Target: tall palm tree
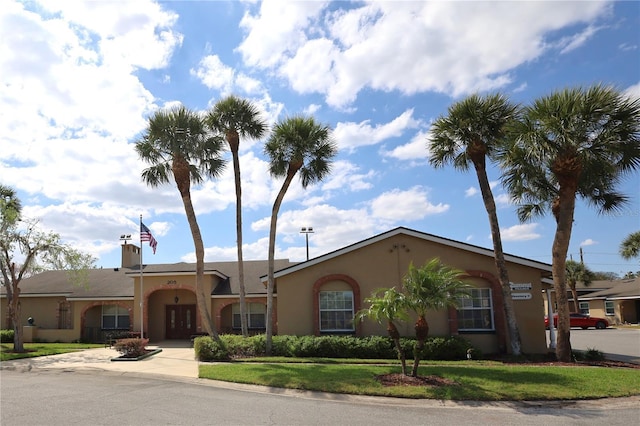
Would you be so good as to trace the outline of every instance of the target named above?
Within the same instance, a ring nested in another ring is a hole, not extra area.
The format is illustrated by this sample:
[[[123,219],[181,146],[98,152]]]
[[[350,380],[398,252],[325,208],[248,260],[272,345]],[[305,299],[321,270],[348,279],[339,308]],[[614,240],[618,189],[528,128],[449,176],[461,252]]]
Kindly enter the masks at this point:
[[[588,88],[565,89],[540,98],[524,109],[522,118],[512,127],[510,140],[499,156],[504,171],[503,181],[512,196],[520,206],[517,212],[522,222],[551,211],[557,224],[552,247],[552,271],[558,306],[558,329],[556,355],[560,361],[571,362],[569,309],[566,288],[566,259],[571,236],[576,198],[581,197],[604,213],[614,211],[622,207],[628,198],[615,189],[622,178],[640,167],[640,100],[631,100],[612,87],[597,85]]]
[[[439,259],[434,258],[420,268],[416,268],[413,264],[409,265],[409,270],[403,281],[406,298],[406,305],[418,315],[415,325],[416,341],[414,352],[414,363],[412,371],[412,376],[416,377],[421,356],[429,330],[429,326],[425,316],[429,310],[439,310],[451,307],[457,307],[461,298],[468,297],[469,286],[462,278],[465,272],[450,267],[441,263]]]
[[[224,135],[232,155],[234,174],[236,198],[236,226],[239,279],[241,330],[243,336],[248,336],[247,313],[245,298],[246,293],[244,279],[242,223],[242,198],[239,153],[240,138],[260,139],[267,133],[267,125],[260,115],[260,111],[250,102],[232,95],[217,102],[211,111],[207,114],[206,122],[213,130]]]
[[[447,115],[436,120],[431,129],[431,135],[428,145],[431,154],[430,164],[436,167],[442,167],[451,163],[456,169],[467,171],[472,164],[476,173],[486,211],[488,215],[494,250],[494,259],[502,291],[504,311],[511,347],[511,352],[515,355],[521,355],[521,339],[512,301],[510,283],[503,250],[496,207],[486,170],[486,159],[495,159],[496,147],[504,139],[506,125],[515,118],[518,112],[518,107],[510,103],[507,98],[499,93],[485,96],[473,95],[450,106]]]
[[[337,154],[337,147],[331,135],[331,129],[327,126],[317,123],[313,117],[296,116],[282,120],[275,125],[269,138],[265,145],[265,152],[270,160],[269,170],[272,177],[284,179],[273,205],[271,216],[269,239],[267,299],[266,346],[267,355],[271,353],[273,326],[273,317],[274,265],[277,218],[279,210],[285,195],[295,175],[299,172],[302,187],[306,188],[311,184],[320,181],[330,173],[332,158]]]
[[[224,162],[220,155],[224,140],[206,130],[202,117],[183,106],[179,106],[168,110],[160,110],[150,117],[147,128],[141,139],[136,142],[135,148],[140,158],[152,166],[142,171],[142,180],[150,186],[155,187],[169,182],[172,175],[181,196],[194,242],[196,258],[196,298],[203,325],[207,333],[219,341],[219,337],[212,319],[209,308],[209,302],[204,293],[204,245],[192,202],[190,190],[192,183],[199,184],[207,177],[215,178],[220,175],[224,167]]]
[[[640,231],[629,234],[620,245],[620,254],[625,260],[629,260],[633,258],[640,257]]]
[[[574,312],[579,312],[579,304],[576,286],[578,282],[582,282],[586,288],[592,283],[594,275],[593,273],[584,263],[571,260],[567,260],[565,265],[566,271],[566,279],[572,293],[574,304]]]
[[[356,315],[356,319],[361,320],[368,317],[380,323],[387,322],[387,331],[394,343],[398,357],[401,363],[402,370],[402,374],[407,375],[406,361],[406,357],[400,342],[400,334],[394,322],[398,320],[406,321],[408,317],[406,310],[406,299],[405,295],[393,288],[381,289],[374,291],[371,297],[365,298],[364,302],[369,304],[369,308],[359,311]]]

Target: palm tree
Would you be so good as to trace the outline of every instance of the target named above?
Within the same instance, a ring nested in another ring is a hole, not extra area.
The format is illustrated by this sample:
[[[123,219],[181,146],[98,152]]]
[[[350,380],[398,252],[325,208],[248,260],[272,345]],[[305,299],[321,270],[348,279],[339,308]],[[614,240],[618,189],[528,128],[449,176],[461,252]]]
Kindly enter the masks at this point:
[[[22,209],[22,205],[20,200],[17,196],[16,192],[13,188],[0,184],[0,230],[7,230],[12,225],[19,221]]]
[[[224,135],[232,155],[236,195],[236,226],[239,279],[241,330],[243,336],[248,336],[247,313],[245,298],[246,294],[244,279],[242,224],[242,198],[239,156],[240,137],[256,139],[262,138],[267,130],[267,124],[260,116],[259,110],[250,102],[232,95],[217,102],[213,108],[208,114],[206,120],[207,124],[216,132]]]
[[[268,356],[271,352],[273,325],[274,264],[277,216],[284,197],[295,175],[299,172],[302,187],[306,188],[311,184],[320,181],[330,173],[332,158],[337,154],[337,147],[331,136],[331,129],[316,122],[313,117],[295,116],[276,123],[265,146],[265,152],[270,159],[269,171],[272,177],[279,178],[285,178],[274,202],[271,215],[268,258],[267,308],[266,335],[266,351]]]
[[[640,257],[640,231],[629,234],[620,245],[620,255],[626,260],[630,260],[633,258]]]
[[[359,311],[356,315],[356,320],[362,320],[368,317],[380,323],[387,322],[387,331],[394,343],[402,369],[402,374],[406,375],[407,373],[405,353],[401,346],[400,339],[400,334],[394,322],[396,320],[407,320],[406,306],[406,300],[405,295],[393,288],[381,289],[374,291],[371,297],[365,298],[364,302],[369,303],[369,308]]]
[[[204,246],[200,229],[196,217],[190,193],[191,183],[200,184],[207,177],[218,177],[224,168],[224,162],[220,156],[223,140],[207,130],[201,117],[183,106],[178,106],[167,111],[159,110],[149,120],[148,125],[141,139],[136,142],[135,148],[140,158],[152,166],[142,171],[142,180],[152,187],[168,183],[172,174],[181,196],[194,242],[196,258],[196,298],[203,325],[207,333],[219,341],[219,337],[214,325],[209,309],[209,303],[204,294]]]
[[[576,286],[578,282],[582,282],[586,288],[592,283],[594,275],[593,273],[584,263],[571,260],[567,260],[565,265],[566,271],[566,280],[571,290],[574,303],[574,312],[579,312],[579,304]]]
[[[429,330],[429,326],[426,319],[427,311],[444,309],[450,307],[457,307],[461,298],[468,297],[468,290],[470,286],[461,278],[465,272],[450,267],[441,263],[439,259],[434,258],[419,269],[410,264],[408,272],[403,281],[408,307],[418,315],[415,327],[417,341],[414,350],[414,363],[412,371],[412,376],[416,377],[421,356]]]
[[[437,118],[431,129],[431,137],[429,142],[430,164],[436,167],[442,167],[450,162],[457,169],[466,171],[472,164],[476,173],[486,211],[488,215],[493,243],[495,265],[498,273],[502,291],[504,311],[511,345],[511,350],[514,355],[521,355],[521,339],[511,296],[510,282],[504,256],[495,202],[486,171],[486,158],[494,159],[497,146],[504,138],[506,125],[515,118],[518,112],[518,107],[510,103],[507,98],[499,94],[483,96],[473,95],[448,107],[448,116]]]
[[[503,181],[511,195],[520,206],[517,211],[521,221],[525,221],[551,210],[556,222],[556,228],[552,249],[552,269],[555,292],[558,299],[558,329],[556,355],[560,361],[571,362],[571,354],[569,312],[566,285],[566,259],[571,236],[576,198],[581,197],[604,213],[614,211],[623,206],[628,199],[615,188],[622,178],[640,166],[640,100],[631,100],[613,88],[599,85],[585,89],[581,88],[565,89],[540,98],[524,109],[522,118],[512,127],[510,140],[499,155],[504,172]]]

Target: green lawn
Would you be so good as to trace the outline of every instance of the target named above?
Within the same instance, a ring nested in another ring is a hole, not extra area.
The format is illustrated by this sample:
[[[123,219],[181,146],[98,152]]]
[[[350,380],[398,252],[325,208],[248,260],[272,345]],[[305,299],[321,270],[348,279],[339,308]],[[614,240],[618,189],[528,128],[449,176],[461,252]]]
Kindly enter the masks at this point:
[[[420,366],[419,376],[433,375],[452,380],[456,384],[434,387],[405,385],[385,387],[376,380],[376,376],[391,373],[399,373],[400,369],[397,365],[277,363],[238,363],[200,364],[200,377],[224,381],[327,392],[365,395],[452,400],[484,400],[489,401],[512,400],[542,400],[587,399],[640,395],[640,369],[636,369],[578,366],[532,366],[479,361],[443,362],[427,362]]]
[[[13,353],[13,343],[2,343],[0,346],[0,361],[4,361],[17,359],[52,355],[99,347],[104,347],[100,344],[65,343],[25,343],[24,346],[27,352],[21,353]]]

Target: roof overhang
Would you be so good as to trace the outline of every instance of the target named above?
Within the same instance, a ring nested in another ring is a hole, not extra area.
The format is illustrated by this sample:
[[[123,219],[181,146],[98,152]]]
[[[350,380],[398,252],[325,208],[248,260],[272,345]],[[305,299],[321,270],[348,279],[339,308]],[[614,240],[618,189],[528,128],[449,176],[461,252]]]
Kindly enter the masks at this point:
[[[274,278],[278,278],[318,264],[370,245],[398,235],[406,235],[443,245],[494,258],[494,253],[493,249],[489,249],[421,232],[402,227],[400,227],[387,232],[353,244],[321,256],[289,267],[275,272]],[[552,265],[504,253],[504,257],[505,261],[541,270],[545,276],[551,276],[552,270]],[[266,281],[269,277],[266,275],[260,277],[261,281]]]

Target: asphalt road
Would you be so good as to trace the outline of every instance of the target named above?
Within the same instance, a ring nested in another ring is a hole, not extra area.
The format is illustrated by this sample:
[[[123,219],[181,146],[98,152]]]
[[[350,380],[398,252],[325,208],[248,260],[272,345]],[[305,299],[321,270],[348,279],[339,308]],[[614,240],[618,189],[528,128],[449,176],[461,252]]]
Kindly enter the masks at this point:
[[[604,353],[609,359],[635,363],[640,364],[640,329],[613,328],[609,328],[601,330],[591,329],[584,330],[580,328],[572,328],[570,334],[572,349],[577,350],[581,350],[596,349]],[[547,342],[549,342],[549,333],[547,330]]]
[[[3,370],[0,375],[0,423],[4,426],[21,425],[210,425],[396,425],[409,424],[432,425],[517,425],[521,426],[547,424],[613,426],[635,424],[640,414],[640,398],[554,403],[464,403],[386,398],[358,397],[276,389],[267,392],[248,389],[241,390],[218,387],[212,381],[196,379],[173,380],[150,375],[123,375],[112,372],[55,370],[23,372]]]

